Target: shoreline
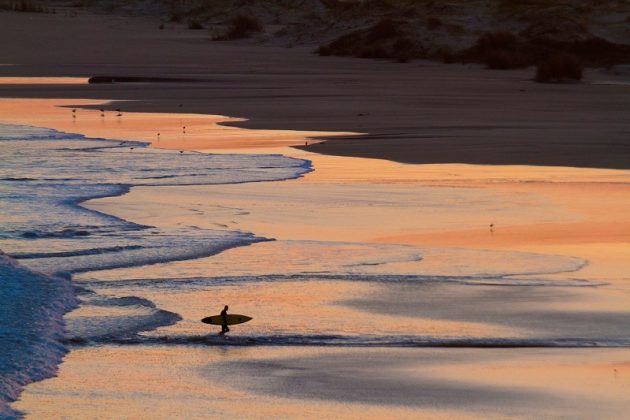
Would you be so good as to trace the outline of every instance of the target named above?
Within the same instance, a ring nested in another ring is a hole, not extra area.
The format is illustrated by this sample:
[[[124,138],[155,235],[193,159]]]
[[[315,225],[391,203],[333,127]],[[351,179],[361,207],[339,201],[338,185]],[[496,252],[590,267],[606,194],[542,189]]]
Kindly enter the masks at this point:
[[[414,163],[448,163],[519,164],[629,169],[630,149],[626,134],[630,129],[624,110],[630,108],[629,85],[594,84],[621,78],[604,70],[588,71],[584,83],[573,85],[538,84],[531,81],[531,70],[495,71],[467,65],[450,65],[421,61],[404,64],[350,58],[318,57],[307,47],[285,48],[235,42],[211,42],[203,31],[192,31],[182,28],[159,31],[153,19],[80,15],[76,17],[1,13],[0,33],[8,39],[19,38],[22,46],[4,45],[5,60],[20,66],[0,66],[0,76],[63,76],[86,77],[108,74],[118,77],[169,77],[207,80],[193,83],[131,83],[64,85],[0,85],[0,97],[77,98],[108,98],[114,101],[107,109],[122,107],[124,111],[134,111],[237,115],[247,119],[225,123],[245,128],[368,133],[361,136],[326,140],[323,144],[311,146],[313,151],[330,155],[371,157]],[[53,54],[38,40],[49,37],[61,46]],[[38,37],[23,32],[23,27],[38,24]]]
[[[577,221],[554,226],[552,219],[539,226],[546,232],[532,236],[527,226],[501,226],[500,235],[507,235],[501,244],[496,242],[497,236],[489,243],[486,229],[445,231],[441,229],[401,235],[374,235],[368,240],[374,242],[483,247],[499,249],[516,245],[510,238],[517,238],[528,248],[527,243],[554,245],[554,239],[573,237],[572,243],[606,242],[608,237],[614,241],[626,241],[630,236],[630,222],[622,222],[623,211],[606,214],[604,221],[595,221],[595,217],[602,217],[598,204],[611,194],[617,201],[624,199],[630,180],[630,172],[622,170],[527,166],[498,166],[447,164],[425,165],[404,164],[378,159],[328,156],[293,146],[323,135],[347,135],[347,133],[243,129],[219,125],[226,121],[240,121],[238,118],[211,115],[130,112],[118,119],[113,113],[102,119],[97,111],[80,111],[76,119],[70,118],[70,105],[103,107],[106,102],[89,100],[31,99],[0,99],[0,111],[15,115],[7,122],[31,125],[44,123],[46,127],[66,132],[77,132],[88,137],[102,138],[114,140],[124,138],[147,142],[149,147],[216,153],[247,153],[280,154],[311,162],[311,170],[296,180],[288,180],[288,185],[305,183],[309,185],[345,183],[356,184],[377,184],[441,186],[445,187],[488,188],[511,193],[516,190],[540,193],[548,190],[546,196],[557,199],[560,192],[565,206],[572,199],[571,207],[579,204],[579,213],[587,212],[592,220],[571,232]],[[600,197],[591,204],[581,202],[579,197],[585,189]],[[180,132],[182,124],[187,124],[185,135]],[[102,200],[88,200],[87,207]],[[157,131],[163,133],[157,139],[153,133]],[[606,222],[612,214],[614,222]],[[558,233],[549,237],[554,228]]]
[[[320,197],[322,192],[337,186],[345,197],[351,197],[347,192],[366,190],[371,191],[378,187],[399,194],[406,189],[417,191],[420,187],[427,188],[443,189],[452,195],[462,186],[466,186],[469,180],[473,180],[473,186],[469,185],[459,193],[464,195],[469,189],[473,194],[485,190],[498,194],[495,199],[500,201],[502,189],[513,193],[512,188],[518,187],[522,180],[526,181],[522,187],[523,191],[530,189],[537,190],[550,175],[558,182],[549,186],[552,190],[551,196],[560,197],[557,192],[577,187],[598,188],[603,184],[609,186],[601,193],[618,192],[610,198],[614,203],[624,194],[630,175],[626,171],[559,168],[518,167],[488,168],[471,165],[403,165],[388,161],[354,158],[340,158],[317,155],[286,147],[284,143],[276,144],[264,143],[268,147],[250,149],[247,142],[242,142],[240,152],[245,153],[250,152],[263,153],[267,152],[278,153],[286,152],[292,157],[303,159],[308,156],[312,159],[313,171],[298,179],[279,182],[265,182],[253,184],[216,185],[204,186],[179,186],[169,189],[168,194],[153,194],[156,189],[162,190],[166,187],[134,187],[126,195],[87,201],[86,205],[89,209],[104,212],[115,217],[120,217],[135,223],[168,226],[166,218],[155,213],[152,208],[160,208],[163,213],[170,215],[168,219],[174,221],[183,220],[192,225],[204,226],[200,220],[208,218],[208,222],[223,223],[221,219],[203,214],[198,217],[185,216],[176,212],[174,207],[168,203],[190,202],[190,199],[180,199],[187,196],[198,197],[204,195],[210,197],[221,197],[229,191],[236,191],[238,195],[246,197],[251,191],[256,190],[266,195],[276,191],[276,197],[299,197],[298,191],[306,189],[302,203],[311,202],[317,206],[317,214],[322,223],[329,224],[336,219],[328,216],[325,209],[321,207],[321,202],[310,195],[319,189],[315,196]],[[154,122],[166,119],[161,115],[125,113],[122,120],[115,120],[111,127],[103,127],[97,112],[92,112],[93,117],[89,117],[85,114],[78,117],[78,121],[73,123],[69,116],[69,109],[57,109],[46,117],[53,120],[59,118],[57,129],[70,123],[77,129],[81,128],[94,133],[100,132],[112,137],[134,138],[128,136],[139,128],[149,125],[153,131],[156,127]],[[36,391],[40,388],[45,395],[51,392],[49,387],[63,386],[69,380],[70,385],[77,379],[68,379],[67,374],[71,378],[75,369],[86,363],[94,363],[93,357],[103,357],[102,361],[106,364],[109,356],[98,349],[76,347],[66,358],[60,369],[59,377],[33,384],[27,387],[22,399],[12,406],[36,414],[38,401],[43,397]],[[305,207],[301,203],[299,213],[279,213],[282,223],[265,225],[239,222],[240,228],[261,236],[279,237],[281,241],[292,238],[312,238],[311,233],[295,229],[299,224],[303,223]],[[263,385],[257,385],[245,392],[246,398],[263,398],[263,407],[269,398],[274,405],[279,397],[286,393],[287,401],[282,403],[286,408],[301,401],[309,408],[314,403],[307,398],[313,393],[321,392],[317,387],[303,395],[296,395],[280,387],[270,389]],[[302,359],[304,354],[314,354],[323,359],[316,362],[314,366],[330,369],[324,355],[329,352],[328,347],[323,348],[301,347],[298,352],[292,345],[293,352],[301,354],[297,358],[287,361],[282,359],[278,362],[280,367],[284,371],[290,370],[292,377],[304,379],[301,366],[309,366],[310,359]],[[367,210],[355,206],[350,219],[347,213],[338,213],[333,206],[334,213],[339,222],[347,223],[351,218],[360,221],[358,226],[350,226],[351,230],[334,232],[322,229],[323,225],[313,227],[321,234],[314,240],[356,238],[356,228],[363,229],[364,224],[370,220],[367,212],[368,219],[357,218],[357,214],[363,214]],[[137,349],[143,354],[181,352],[176,348],[170,348],[168,344],[155,343],[148,346],[139,345],[127,348],[108,345],[102,348],[110,352],[131,355]],[[423,413],[449,416],[457,407],[448,404],[433,411],[421,404],[416,408],[405,398],[401,397],[400,417],[413,417],[416,409]],[[482,323],[476,326],[474,322],[467,324],[443,322],[441,328],[445,331],[455,331],[463,325],[470,331],[478,330],[479,335],[488,330],[488,325]],[[443,229],[439,224],[429,229],[434,231],[435,240],[430,240],[430,234],[419,241],[415,238],[407,240],[393,239],[398,243],[422,243],[426,246],[436,245]],[[340,398],[345,401],[349,401],[361,410],[365,407],[373,407],[370,399],[365,400],[360,393],[355,395],[351,393]],[[612,359],[602,362],[607,366],[617,366],[621,368],[626,361],[625,350],[621,349],[618,353],[610,353]],[[256,346],[257,352],[255,358],[268,367],[270,362],[266,355],[276,351],[275,347]],[[511,370],[515,364],[517,370],[523,356],[521,350],[510,348],[503,351],[513,352],[510,360],[503,369]],[[443,352],[456,351],[458,357],[471,352],[475,355],[476,349],[445,349],[414,349],[409,351],[418,352]],[[238,352],[243,351],[242,347],[236,346],[217,346],[222,351],[227,352],[238,360]],[[573,217],[578,224],[583,216],[578,213],[568,216],[577,209],[573,208],[569,213],[566,208],[556,217]],[[180,139],[173,139],[172,148],[184,148],[196,143]],[[381,237],[375,236],[372,228],[360,239],[376,243]],[[229,254],[237,254],[236,261],[242,260],[242,247],[218,255],[222,258]],[[581,376],[595,368],[590,365],[578,369],[576,366],[572,374]],[[355,296],[361,296],[365,292],[363,285],[359,284],[347,290],[346,295],[352,289]],[[246,134],[255,140],[262,138],[264,142],[268,141],[263,133],[257,133],[247,130]],[[445,401],[449,401],[450,395],[455,391],[448,388],[443,392],[436,394]],[[478,382],[476,378],[468,386],[477,391],[485,386],[484,381]],[[249,209],[241,204],[234,206],[223,198],[216,205]],[[440,368],[446,376],[457,366],[457,361],[453,366],[449,363]],[[518,241],[511,244],[508,240],[507,249],[528,248]],[[541,386],[540,378],[523,381],[529,386]],[[391,225],[384,225],[385,231],[404,221],[404,216],[398,220],[394,219]],[[578,255],[585,249],[577,243],[570,255]],[[208,115],[205,119],[209,127],[216,124],[216,117]],[[605,396],[613,403],[616,411],[624,402],[617,401],[611,396]],[[346,357],[354,353],[354,349],[333,349],[329,351],[343,351]],[[178,128],[180,116],[176,116],[173,121],[164,122]],[[456,245],[466,246],[472,242],[461,242],[468,238],[464,237],[456,240]],[[206,130],[200,130],[197,134],[200,143],[207,134]],[[529,198],[533,200],[530,205],[541,205],[535,193]],[[177,380],[169,377],[164,379],[172,386],[178,386]],[[236,367],[247,378],[248,373],[237,361]],[[265,214],[265,210],[260,213],[253,212],[250,218],[257,219]],[[606,374],[602,373],[598,375],[598,383],[605,383]],[[549,356],[545,356],[536,363],[549,364]],[[219,152],[226,149],[209,149],[207,144],[206,147],[198,150]],[[545,248],[535,241],[532,248],[539,251]],[[47,107],[51,110],[52,102],[44,101],[42,111]],[[256,249],[248,249],[244,255],[256,255]],[[409,323],[402,313],[386,319],[396,319],[397,316]],[[67,396],[62,391],[60,404],[65,404]],[[550,277],[566,278],[568,273],[560,273]],[[178,310],[173,312],[178,313],[182,312],[182,318],[187,319],[192,318],[184,312]],[[383,386],[383,381],[379,379],[374,382],[375,387]],[[510,386],[504,379],[495,379],[504,386]],[[413,386],[430,387],[433,382],[429,382]],[[44,112],[38,112],[33,121],[47,114]],[[165,264],[177,271],[178,263]],[[487,417],[482,413],[475,411],[471,416]],[[141,272],[145,269],[141,267],[137,270],[131,269],[125,271],[131,273],[135,271]],[[602,274],[596,268],[593,277],[597,278]],[[286,226],[286,231],[282,232],[277,229],[279,225]],[[623,308],[623,302],[612,301],[621,309]],[[576,357],[571,353],[565,353],[560,356],[563,360],[569,355]],[[209,350],[205,348],[198,351],[207,356]],[[162,375],[167,373],[163,368],[155,367]],[[138,386],[129,381],[124,381],[125,386]],[[360,361],[356,364],[363,369],[369,369]],[[369,317],[378,320],[381,315],[376,313]],[[465,224],[476,223],[474,219],[466,219]],[[619,209],[620,214],[612,213],[611,216],[621,216],[624,209]],[[572,352],[576,350],[554,349],[561,352]],[[603,300],[602,305],[609,306],[609,300]],[[618,392],[616,387],[608,385],[613,392]],[[295,133],[292,133],[291,141],[296,141]],[[614,349],[598,349],[603,353]],[[165,302],[158,302],[158,307],[163,307]],[[34,109],[32,101],[30,106],[23,109]],[[574,278],[580,274],[570,274],[569,277]],[[286,207],[279,202],[278,209]],[[152,147],[159,146],[156,139]],[[126,361],[122,360],[120,366],[125,366]],[[331,224],[332,229],[337,229],[337,225]],[[401,215],[400,210],[396,207],[396,213]],[[597,215],[597,204],[593,210]],[[609,293],[604,290],[603,298]],[[553,203],[549,210],[559,203]],[[98,277],[107,273],[99,272]],[[145,136],[151,135],[147,129]],[[165,310],[173,310],[168,305]],[[234,392],[227,388],[224,392]],[[357,290],[363,290],[362,293],[357,294]],[[377,214],[383,209],[378,207]],[[439,357],[437,353],[430,357]],[[527,199],[520,204],[527,204]],[[585,210],[578,207],[581,213]],[[502,170],[497,174],[497,168]],[[549,211],[549,217],[554,215]],[[194,350],[190,350],[182,353],[188,353]],[[113,133],[120,133],[119,137]],[[387,197],[381,193],[380,197]],[[410,371],[407,375],[413,376]],[[261,200],[256,202],[264,204]],[[500,351],[487,349],[487,351]],[[272,358],[270,363],[275,363]],[[609,238],[615,238],[609,234]],[[160,393],[156,390],[156,396]],[[286,365],[290,368],[282,367]],[[270,372],[274,372],[273,367]],[[310,374],[306,374],[308,379]]]
[[[558,191],[587,189],[602,196],[599,200],[606,200],[606,195],[611,193],[620,199],[625,195],[626,185],[630,184],[630,174],[620,170],[515,166],[491,167],[480,165],[407,165],[383,160],[343,157],[330,157],[289,147],[319,133],[276,130],[243,130],[236,128],[225,128],[246,139],[227,149],[209,133],[214,129],[225,130],[219,124],[229,117],[215,116],[171,114],[171,118],[164,118],[163,114],[128,113],[136,122],[131,122],[126,119],[117,119],[105,127],[95,111],[90,112],[91,117],[80,115],[79,120],[70,120],[68,110],[58,108],[77,102],[69,100],[17,100],[18,106],[10,99],[2,99],[0,107],[6,104],[20,116],[11,122],[24,123],[46,120],[47,127],[71,132],[76,131],[89,137],[106,138],[131,138],[149,143],[150,147],[219,153],[275,153],[312,162],[311,170],[296,180],[288,180],[288,185],[305,183],[309,185],[344,183],[370,184],[384,182],[405,185],[410,183],[429,186],[489,188],[513,192],[514,188],[539,193],[541,189],[550,191],[549,197],[557,197]],[[496,235],[488,236],[487,229],[420,231],[416,233],[364,236],[363,240],[376,243],[401,243],[413,245],[454,246],[495,249],[532,250],[540,246],[559,251],[570,237],[573,245],[596,243],[627,241],[630,236],[630,223],[618,222],[623,215],[617,212],[611,222],[576,222],[554,225],[547,222],[540,225],[540,229],[527,225],[501,226]],[[186,117],[194,119],[186,138],[175,135],[170,139],[155,140],[150,134],[157,128],[167,133],[175,131]],[[99,211],[101,204],[118,199],[87,200],[85,206],[89,209]],[[589,209],[591,217],[600,216],[597,202]],[[101,107],[103,102],[85,101],[78,103]],[[276,237],[273,233],[263,231],[262,236]],[[271,143],[268,137],[283,133]],[[27,115],[33,110],[37,110],[37,117]],[[562,194],[565,199],[570,196],[571,192]],[[151,125],[151,130],[138,129]],[[248,230],[256,234],[256,226]],[[375,179],[372,175],[376,170],[379,174]],[[153,187],[134,187],[141,190]],[[554,228],[558,232],[549,237]],[[606,184],[605,191],[597,192]],[[234,134],[226,136],[229,142]]]
[[[449,125],[443,111],[433,116],[432,104],[424,104],[422,109],[409,109],[401,115],[379,114],[379,110],[354,113],[347,109],[333,109],[334,115],[326,115],[326,108],[318,110],[317,118],[313,119],[302,114],[287,117],[252,110],[269,109],[257,97],[245,92],[234,100],[254,102],[251,107],[244,107],[237,102],[213,103],[213,97],[195,96],[195,91],[211,94],[217,83],[149,83],[127,92],[128,83],[97,85],[44,85],[47,89],[43,91],[30,84],[0,85],[0,97],[16,99],[68,99],[68,105],[87,110],[102,108],[110,112],[120,108],[127,112],[151,112],[166,115],[182,112],[182,103],[191,115],[214,115],[223,113],[240,116],[218,122],[222,127],[239,129],[314,132],[307,149],[303,144],[292,144],[297,149],[332,156],[380,159],[409,164],[459,164],[505,166],[572,167],[576,168],[625,170],[630,169],[630,145],[621,133],[630,129],[619,110],[630,105],[630,85],[584,84],[580,86],[536,86],[528,88],[536,93],[536,99],[527,101],[528,106],[539,107],[533,115],[526,109],[513,111],[508,120],[487,121],[487,115],[501,114],[504,100],[514,100],[504,97],[505,84],[514,84],[509,90],[521,91],[522,78],[498,73],[500,86],[478,86],[479,91],[495,89],[496,98],[491,100],[493,108],[477,110],[475,115],[466,115],[464,109],[479,108],[480,104],[440,104],[468,119],[464,124]],[[579,97],[583,114],[549,121],[549,115],[557,118],[558,110],[576,105],[550,100],[559,95],[567,102]],[[161,85],[182,90],[184,95],[175,99],[155,98]],[[606,98],[611,101],[607,109],[597,109],[601,116],[593,115],[588,103],[601,101]],[[466,69],[474,73],[460,81],[472,83],[482,77],[486,69]],[[81,103],[86,100],[99,101],[109,97],[108,103],[96,105]],[[597,128],[582,126],[596,120],[602,121]],[[421,124],[412,118],[419,113],[424,115]],[[308,95],[294,98],[304,103]],[[441,69],[458,73],[462,69]],[[280,111],[286,115],[290,111],[283,107]],[[453,92],[444,94],[449,98],[457,93]],[[570,89],[583,89],[578,94]],[[352,105],[361,111],[359,103]],[[384,124],[382,118],[393,122]],[[429,96],[439,96],[440,91]],[[426,70],[421,63],[419,70]],[[318,106],[328,106],[327,102]]]
[[[43,272],[20,263],[20,256],[11,257],[0,250],[0,264],[9,271],[10,278],[15,277],[27,283],[35,283],[42,289],[50,289],[49,297],[56,297],[54,291],[64,299],[37,303],[49,313],[44,313],[44,318],[49,317],[38,328],[51,327],[52,331],[43,330],[41,340],[44,344],[37,342],[33,345],[34,349],[28,349],[32,357],[29,375],[9,371],[6,386],[3,391],[7,400],[0,400],[0,413],[10,418],[19,418],[22,414],[11,407],[20,397],[23,389],[34,383],[55,377],[66,353],[70,352],[76,345],[72,337],[63,337],[63,318],[70,313],[83,308],[79,296],[88,289],[76,288],[75,277],[84,272],[91,272],[100,270],[79,268],[68,272]],[[40,122],[41,114],[28,106],[21,113],[13,106],[21,102],[3,99],[0,102],[0,110],[6,107],[15,112],[13,119],[0,121],[0,123],[22,125],[26,127],[39,128],[58,131],[62,135],[70,135],[64,140],[98,140],[104,143],[117,144],[120,139],[99,137],[94,138],[79,130],[65,131],[53,123],[45,125]],[[120,197],[129,193],[135,185],[128,183],[102,184],[112,187],[112,191],[87,197],[74,197],[67,201],[61,201],[62,205],[84,210],[105,218],[119,221],[137,228],[147,227],[109,213],[89,208],[82,204],[94,200]],[[209,257],[233,248],[271,240],[263,237],[244,233],[243,238],[231,238],[209,250],[194,255],[176,256],[166,261],[162,260],[149,262],[139,265],[143,267],[159,263],[191,260]],[[303,161],[300,167],[305,169],[289,178],[277,179],[281,181],[302,176],[312,170],[310,161]],[[150,149],[151,141],[130,139],[122,142],[135,147],[141,145]],[[19,298],[25,301],[41,299],[35,289]],[[99,269],[113,269],[139,266],[137,263],[129,262]],[[13,288],[24,294],[29,288],[8,283],[9,287],[7,291],[10,297]],[[54,119],[58,107],[43,103],[38,110],[54,109],[49,115]],[[31,311],[32,315],[23,314],[27,317],[31,315],[35,319],[42,316],[38,311]],[[227,117],[208,116],[220,120]],[[244,182],[262,182],[260,181],[240,181]],[[51,349],[45,348],[46,343]],[[35,120],[29,120],[34,115]],[[233,232],[239,235],[243,232]]]

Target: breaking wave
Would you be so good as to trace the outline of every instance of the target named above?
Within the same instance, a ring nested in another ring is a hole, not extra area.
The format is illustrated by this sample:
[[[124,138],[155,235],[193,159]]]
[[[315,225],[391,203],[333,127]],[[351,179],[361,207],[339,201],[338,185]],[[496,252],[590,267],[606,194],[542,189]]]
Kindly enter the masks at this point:
[[[231,247],[241,246],[265,240],[248,233],[188,228],[165,230],[140,225],[81,207],[81,202],[91,199],[126,194],[132,186],[242,183],[291,179],[310,171],[310,162],[277,155],[217,155],[188,152],[182,153],[147,148],[145,143],[86,138],[82,135],[35,127],[0,124],[0,141],[3,153],[3,163],[0,168],[0,249],[20,260],[21,264],[6,256],[0,254],[0,313],[2,321],[0,336],[0,416],[12,417],[20,416],[6,405],[17,397],[23,385],[53,375],[65,351],[62,341],[78,337],[95,338],[129,336],[180,320],[178,315],[133,300],[115,301],[118,308],[125,308],[124,314],[115,318],[82,316],[69,317],[68,328],[75,336],[64,334],[63,315],[78,303],[70,279],[73,273],[104,269],[135,266],[209,256]],[[85,307],[97,307],[106,303],[82,296]]]

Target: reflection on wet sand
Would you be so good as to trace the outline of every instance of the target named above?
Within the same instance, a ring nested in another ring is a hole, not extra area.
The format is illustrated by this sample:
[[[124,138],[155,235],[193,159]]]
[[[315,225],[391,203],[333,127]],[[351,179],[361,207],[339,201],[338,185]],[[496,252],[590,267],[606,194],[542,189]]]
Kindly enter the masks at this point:
[[[315,170],[299,180],[239,185],[135,188],[125,196],[95,200],[84,206],[138,223],[156,226],[246,231],[278,240],[227,251],[214,257],[190,261],[82,274],[76,280],[105,296],[142,296],[162,309],[182,315],[183,321],[141,335],[145,337],[201,336],[209,332],[198,320],[226,304],[254,316],[254,321],[234,329],[234,336],[291,334],[398,335],[436,338],[463,337],[510,337],[543,339],[578,338],[584,342],[626,340],[630,310],[625,303],[630,289],[628,171],[563,168],[495,167],[464,165],[405,165],[385,161],[323,156],[284,147],[324,133],[270,132],[238,129],[215,125],[226,118],[173,114],[127,114],[102,121],[93,111],[81,111],[75,122],[69,120],[69,109],[50,110],[52,102],[24,102],[14,122],[33,122],[28,106],[42,106],[42,125],[96,136],[148,140],[156,147],[213,151],[282,153],[311,160]],[[615,417],[628,411],[628,350],[434,349],[335,349],[307,347],[232,349],[190,345],[121,347],[107,345],[74,349],[61,367],[60,377],[29,386],[17,408],[42,417],[54,409],[71,417],[88,404],[98,404],[108,414],[122,400],[127,413],[164,417],[185,412],[189,417],[220,416],[320,417],[325,414],[363,418],[368,410],[375,417],[490,417],[523,416]],[[84,315],[94,316],[99,309],[85,306]]]
[[[88,77],[12,77],[4,76],[0,78],[0,85],[4,84],[9,85],[79,85],[88,83]]]
[[[324,416],[348,418],[456,418],[461,419],[542,417],[549,418],[623,418],[628,410],[627,394],[630,389],[630,368],[627,351],[598,349],[577,351],[532,349],[362,349],[257,347],[253,348],[223,348],[196,346],[152,346],[134,347],[107,346],[75,349],[67,357],[58,377],[31,385],[16,406],[36,418],[58,417],[61,412],[67,418],[82,418],[87,413],[105,413],[114,418],[178,418],[184,413],[187,418],[320,418]]]
[[[55,129],[64,132],[84,134],[88,137],[143,141],[153,143],[155,147],[178,150],[194,150],[203,149],[211,138],[214,148],[223,151],[236,148],[241,149],[263,148],[262,150],[287,146],[304,144],[306,137],[330,136],[353,133],[321,132],[317,131],[307,132],[287,130],[249,130],[223,125],[232,122],[242,121],[243,119],[225,116],[193,114],[127,113],[124,109],[124,103],[117,102],[120,111],[101,111],[108,101],[77,99],[0,99],[0,113],[2,121],[7,123],[31,125]]]

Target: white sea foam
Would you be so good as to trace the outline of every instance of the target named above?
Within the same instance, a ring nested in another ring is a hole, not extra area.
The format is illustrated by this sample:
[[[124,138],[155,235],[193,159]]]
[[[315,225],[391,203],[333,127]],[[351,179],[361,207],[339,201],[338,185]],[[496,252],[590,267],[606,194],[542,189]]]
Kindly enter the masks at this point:
[[[5,255],[0,255],[0,349],[0,417],[12,417],[18,415],[8,407],[7,403],[17,398],[22,386],[28,383],[54,375],[57,365],[65,352],[65,348],[58,342],[63,338],[64,330],[62,318],[63,314],[75,306],[75,299],[72,286],[68,280],[44,275],[27,269]]]
[[[46,140],[57,139],[71,139],[84,138],[84,135],[61,132],[56,130],[46,128],[9,124],[0,124],[0,140],[12,140],[19,139],[23,140],[36,139],[42,139]]]
[[[95,341],[104,341],[108,339],[134,338],[139,332],[155,329],[159,327],[174,324],[182,319],[179,315],[174,313],[157,308],[151,301],[133,296],[118,298],[105,297],[89,292],[80,295],[80,308],[74,311],[66,317],[66,325],[67,331],[65,341],[76,343]]]
[[[310,170],[309,162],[277,155],[217,155],[147,149],[143,143],[124,141],[105,141],[46,129],[11,125],[0,125],[0,143],[5,159],[0,167],[0,213],[6,215],[0,223],[0,242],[6,253],[25,258],[25,265],[50,273],[70,272],[138,265],[210,255],[231,246],[245,245],[259,240],[251,235],[223,230],[212,231],[197,229],[165,231],[136,224],[81,207],[78,203],[92,198],[124,194],[134,185],[171,185],[235,183],[278,180],[297,177]]]
[[[53,375],[65,349],[60,343],[63,338],[63,314],[75,306],[76,300],[69,280],[72,273],[149,264],[208,256],[228,248],[264,240],[248,233],[198,229],[181,229],[163,230],[136,224],[81,207],[80,202],[93,198],[125,194],[134,185],[175,185],[237,183],[288,179],[297,177],[310,170],[310,162],[277,155],[216,155],[148,149],[144,143],[125,141],[107,141],[41,128],[0,124],[0,147],[2,151],[0,175],[0,247],[8,254],[22,259],[22,265],[3,255],[0,262],[0,417],[19,416],[6,403],[16,398],[24,384]],[[118,332],[134,333],[177,321],[178,315],[139,304],[135,316],[111,320],[75,319],[73,329],[94,329],[89,335],[107,336],[115,325]]]
[[[252,247],[240,248],[209,258],[179,263],[163,264],[150,270],[150,282],[155,284],[163,280],[175,282],[179,279],[203,277],[208,272],[215,278],[245,279],[269,277],[274,278],[289,278],[293,276],[308,278],[321,277],[333,277],[343,279],[365,278],[385,281],[389,279],[416,279],[420,281],[436,279],[485,282],[513,281],[512,276],[528,276],[528,281],[534,281],[530,276],[539,275],[537,280],[557,284],[543,278],[547,274],[578,271],[586,262],[580,258],[527,252],[492,250],[481,250],[458,248],[433,248],[394,244],[282,240],[257,244]],[[109,281],[117,282],[148,277],[145,269],[129,268],[95,273],[82,274],[78,280]],[[277,260],[276,255],[282,255],[283,259]],[[267,261],[276,261],[272,265]]]

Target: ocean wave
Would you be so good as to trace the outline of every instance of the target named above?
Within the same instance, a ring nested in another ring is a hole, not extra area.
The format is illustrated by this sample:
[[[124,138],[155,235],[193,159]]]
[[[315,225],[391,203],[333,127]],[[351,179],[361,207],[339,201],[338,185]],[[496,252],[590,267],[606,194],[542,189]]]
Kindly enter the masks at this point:
[[[206,287],[240,283],[256,282],[309,281],[346,281],[386,283],[391,282],[398,284],[419,282],[450,283],[474,286],[495,286],[516,287],[520,286],[555,287],[598,287],[608,284],[604,282],[580,279],[566,279],[560,280],[540,278],[516,278],[508,276],[451,276],[419,275],[402,275],[323,273],[298,273],[289,275],[280,274],[241,276],[200,277],[175,278],[165,279],[156,278],[134,279],[123,279],[111,281],[99,280],[92,280],[76,281],[79,285],[87,287],[98,287],[99,289],[137,287],[143,287],[157,289],[169,289],[185,286]]]
[[[7,253],[21,257],[23,266],[3,256],[0,262],[0,317],[3,327],[0,333],[0,416],[17,416],[7,404],[17,397],[22,385],[53,375],[65,349],[61,340],[100,339],[107,337],[128,337],[141,332],[177,322],[179,315],[153,307],[138,298],[109,301],[109,308],[135,308],[136,316],[74,318],[68,325],[75,335],[64,336],[62,315],[76,305],[75,291],[69,281],[72,273],[151,264],[208,256],[226,249],[266,240],[247,233],[196,229],[174,229],[167,231],[136,224],[79,206],[85,200],[126,194],[133,185],[191,185],[237,183],[283,180],[299,177],[311,170],[310,161],[275,155],[219,155],[147,149],[147,143],[98,139],[42,128],[0,124],[0,138],[3,150],[3,163],[0,167],[0,214],[11,216],[0,220],[0,245]],[[83,299],[89,293],[77,290]],[[105,304],[92,301],[91,307]]]
[[[66,333],[64,337],[64,342],[80,343],[95,342],[105,342],[109,340],[121,340],[136,337],[138,333],[153,330],[157,328],[174,324],[183,319],[178,314],[158,308],[154,303],[147,299],[134,296],[129,296],[113,298],[92,294],[88,294],[81,297],[80,308],[66,317]],[[99,308],[106,308],[105,312],[99,310]]]
[[[139,225],[96,211],[84,208],[80,204],[86,200],[125,194],[134,185],[177,185],[237,183],[280,180],[298,177],[311,170],[309,161],[276,155],[219,155],[147,149],[145,143],[96,139],[39,128],[11,125],[0,125],[0,131],[7,164],[0,167],[0,213],[13,216],[0,222],[0,238],[5,252],[23,259],[29,267],[49,273],[68,273],[134,266],[208,256],[230,247],[246,245],[263,239],[236,232],[201,230],[197,232],[178,230],[163,231]],[[191,245],[187,245],[184,236],[189,237]]]
[[[13,253],[12,257],[18,260],[23,259],[57,258],[62,257],[69,257],[85,255],[94,255],[113,252],[119,252],[129,250],[141,249],[143,247],[139,245],[130,245],[128,246],[117,246],[98,248],[93,248],[69,251],[57,252],[47,252],[25,253]],[[90,236],[88,235],[76,235],[79,236]]]
[[[92,252],[88,250],[67,252],[64,256],[45,256],[23,260],[28,267],[58,276],[65,276],[78,273],[111,269],[141,266],[208,257],[228,249],[270,240],[247,233],[216,231],[206,231],[196,232],[175,230],[168,233],[147,234],[131,238],[119,238],[121,242],[126,241],[134,245],[120,246],[118,251],[111,249],[105,252]]]
[[[67,238],[89,236],[91,234],[88,230],[82,229],[65,228],[58,231],[47,231],[29,230],[21,233],[22,237],[31,239],[44,238]]]
[[[60,139],[64,140],[69,139],[83,139],[85,136],[78,134],[62,132],[52,129],[22,125],[8,124],[0,124],[0,141],[20,139],[31,140],[56,140]]]
[[[4,416],[18,416],[7,404],[17,398],[22,386],[54,375],[58,364],[67,349],[60,344],[64,336],[63,314],[77,306],[72,284],[66,279],[50,277],[27,269],[5,255],[0,255],[0,317],[2,329],[0,331],[0,412]]]
[[[109,141],[44,129],[11,125],[0,125],[0,132],[6,164],[0,166],[0,213],[13,215],[0,223],[0,237],[7,239],[67,239],[71,237],[99,236],[105,243],[110,240],[99,235],[98,229],[136,230],[144,227],[98,212],[86,209],[79,205],[86,200],[126,194],[132,186],[147,186],[218,184],[283,180],[298,177],[311,170],[310,161],[274,155],[179,153],[175,151],[148,149],[145,143]],[[11,254],[16,251],[11,244],[4,244],[5,251]],[[50,242],[50,249],[58,243]]]

